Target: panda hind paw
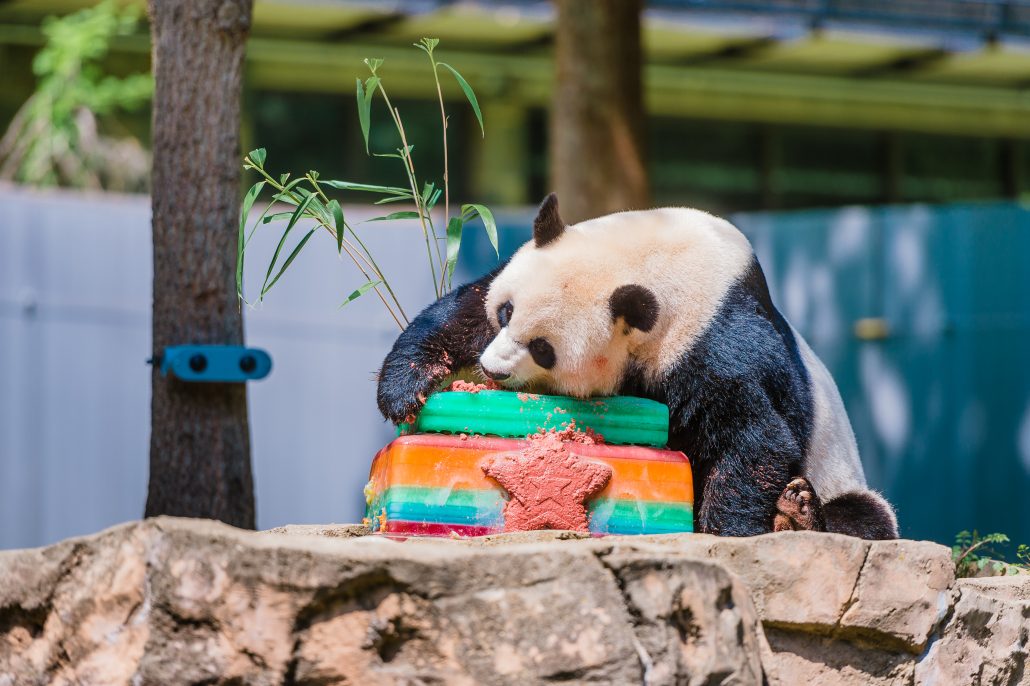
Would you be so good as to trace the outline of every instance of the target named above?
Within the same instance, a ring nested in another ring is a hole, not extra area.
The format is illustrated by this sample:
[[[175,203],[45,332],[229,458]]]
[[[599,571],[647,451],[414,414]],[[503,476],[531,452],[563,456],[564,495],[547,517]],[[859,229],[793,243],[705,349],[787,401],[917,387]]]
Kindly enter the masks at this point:
[[[805,478],[799,477],[792,480],[783,491],[777,502],[777,513],[774,519],[773,531],[800,530],[825,531],[825,526],[821,511],[821,502],[811,485]]]

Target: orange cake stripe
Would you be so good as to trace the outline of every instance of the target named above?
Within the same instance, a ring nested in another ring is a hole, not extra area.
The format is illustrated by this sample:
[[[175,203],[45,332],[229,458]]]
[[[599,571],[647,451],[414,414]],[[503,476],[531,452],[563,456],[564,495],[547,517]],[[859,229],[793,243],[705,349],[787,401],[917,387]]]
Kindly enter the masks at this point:
[[[492,488],[496,485],[481,471],[482,460],[491,453],[474,451],[459,455],[454,453],[463,451],[450,451],[449,455],[432,457],[428,455],[391,455],[389,474],[382,470],[373,470],[377,483],[389,483],[397,485],[461,489],[476,488]],[[635,497],[650,500],[692,500],[692,482],[690,468],[684,463],[647,463],[636,460],[603,459],[613,470],[612,482],[603,493],[611,497]]]

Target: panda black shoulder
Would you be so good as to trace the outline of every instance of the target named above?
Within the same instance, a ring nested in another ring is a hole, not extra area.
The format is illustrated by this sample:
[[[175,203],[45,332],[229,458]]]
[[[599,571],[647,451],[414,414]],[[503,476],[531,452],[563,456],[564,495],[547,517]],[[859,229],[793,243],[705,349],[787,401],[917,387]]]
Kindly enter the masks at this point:
[[[694,422],[747,423],[757,431],[762,430],[763,421],[773,412],[783,419],[801,454],[805,454],[812,431],[813,415],[811,384],[792,329],[772,303],[764,275],[758,261],[752,257],[742,274],[728,289],[712,319],[668,374],[661,390],[674,418],[673,432],[692,434],[688,443],[695,444],[704,430],[701,426],[675,426],[676,420],[687,423]]]

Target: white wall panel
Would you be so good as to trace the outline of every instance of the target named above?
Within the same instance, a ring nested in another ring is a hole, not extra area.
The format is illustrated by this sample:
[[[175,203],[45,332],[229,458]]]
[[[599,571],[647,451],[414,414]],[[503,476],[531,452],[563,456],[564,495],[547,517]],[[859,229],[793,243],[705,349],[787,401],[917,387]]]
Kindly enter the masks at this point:
[[[151,264],[149,201],[146,197],[33,191],[0,185],[0,548],[41,545],[141,516],[146,494],[149,429],[149,384]],[[363,280],[353,267],[338,256],[330,236],[316,236],[262,305],[245,310],[248,343],[270,351],[274,369],[267,380],[250,384],[251,427],[259,528],[294,522],[356,521],[362,514],[361,492],[372,456],[393,434],[376,409],[374,374],[399,330],[372,294],[339,311],[337,307]],[[376,224],[360,228],[412,317],[433,297],[421,234],[414,226]],[[245,275],[255,294],[278,236],[266,227],[256,235]],[[347,209],[351,222],[370,215],[368,209]]]

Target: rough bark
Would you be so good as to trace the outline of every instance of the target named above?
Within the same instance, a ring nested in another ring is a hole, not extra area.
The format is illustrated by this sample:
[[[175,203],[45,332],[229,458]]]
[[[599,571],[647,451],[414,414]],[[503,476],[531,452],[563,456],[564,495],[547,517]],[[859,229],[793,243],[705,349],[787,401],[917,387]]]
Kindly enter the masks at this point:
[[[153,349],[156,360],[166,346],[181,344],[243,344],[242,318],[235,292],[236,237],[239,208],[239,148],[240,102],[245,45],[251,21],[252,0],[149,0],[156,86],[153,107]],[[212,518],[253,529],[255,520],[245,384],[185,383],[161,376],[155,363],[152,379],[152,414],[149,488],[146,515],[168,514]]]
[[[574,222],[616,211],[649,206],[649,194],[644,152],[644,113],[642,87],[642,65],[640,28],[641,0],[556,0],[557,16],[556,39],[556,60],[557,76],[551,123],[551,176],[566,220]]]

